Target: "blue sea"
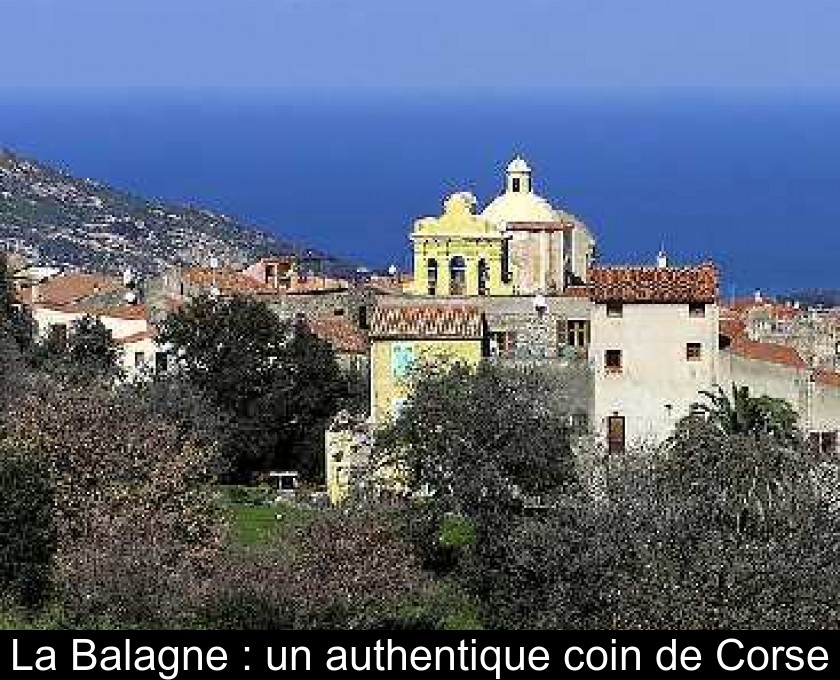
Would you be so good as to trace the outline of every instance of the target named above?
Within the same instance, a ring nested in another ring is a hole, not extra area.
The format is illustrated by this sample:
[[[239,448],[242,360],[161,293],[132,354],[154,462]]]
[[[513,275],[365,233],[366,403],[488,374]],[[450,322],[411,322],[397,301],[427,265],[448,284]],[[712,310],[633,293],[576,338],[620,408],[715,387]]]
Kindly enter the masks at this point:
[[[463,95],[423,93],[124,91],[8,91],[0,92],[0,145],[141,195],[197,204],[223,211],[278,234],[373,266],[410,265],[408,232],[415,217],[438,213],[445,193],[471,189],[483,204],[501,190],[503,168],[514,154],[523,154],[534,168],[536,191],[587,221],[597,238],[599,258],[604,263],[651,263],[663,243],[673,262],[716,261],[724,272],[724,294],[745,294],[759,288],[772,293],[816,287],[840,289],[840,97],[735,93],[472,93]]]

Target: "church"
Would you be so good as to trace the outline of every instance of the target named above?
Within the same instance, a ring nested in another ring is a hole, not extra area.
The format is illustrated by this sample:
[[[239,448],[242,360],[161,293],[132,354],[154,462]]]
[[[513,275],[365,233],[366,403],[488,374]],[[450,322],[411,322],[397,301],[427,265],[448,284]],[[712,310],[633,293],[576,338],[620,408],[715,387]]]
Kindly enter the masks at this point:
[[[658,446],[701,398],[701,391],[747,384],[754,393],[789,399],[799,414],[802,430],[811,435],[840,430],[840,376],[828,378],[778,346],[742,338],[730,338],[722,327],[719,273],[713,262],[674,266],[661,251],[649,265],[605,265],[595,260],[595,238],[584,221],[538,194],[532,167],[518,156],[506,167],[500,193],[482,208],[473,193],[462,190],[444,198],[441,214],[415,220],[409,234],[413,255],[413,273],[400,294],[378,297],[370,315],[370,425],[374,428],[395,418],[411,393],[408,379],[412,366],[435,362],[458,361],[474,364],[489,361],[544,370],[557,384],[557,398],[569,415],[572,431],[592,438],[607,455]],[[327,450],[328,483],[334,500],[340,499],[342,482],[353,459],[345,456],[341,463]]]
[[[566,375],[562,381],[577,425],[597,431],[610,451],[624,450],[629,442],[656,441],[669,433],[676,420],[686,414],[701,390],[711,388],[717,377],[718,278],[715,266],[706,263],[691,267],[670,267],[663,253],[650,267],[604,267],[594,263],[595,239],[584,222],[537,193],[531,166],[519,156],[508,164],[501,193],[480,210],[475,196],[462,191],[445,198],[442,215],[417,219],[410,234],[413,249],[414,275],[403,297],[383,300],[375,311],[371,330],[372,412],[377,420],[393,416],[406,396],[399,387],[404,368],[395,371],[388,360],[403,365],[423,354],[445,354],[448,346],[452,357],[493,360],[532,365]],[[453,335],[457,328],[472,329],[472,338]],[[404,322],[423,317],[425,324]],[[578,383],[570,387],[572,373]]]

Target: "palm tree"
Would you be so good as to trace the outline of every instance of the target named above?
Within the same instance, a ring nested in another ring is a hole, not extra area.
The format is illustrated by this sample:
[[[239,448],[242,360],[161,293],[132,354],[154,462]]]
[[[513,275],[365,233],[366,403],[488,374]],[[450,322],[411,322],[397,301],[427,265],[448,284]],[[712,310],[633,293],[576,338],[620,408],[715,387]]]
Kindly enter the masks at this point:
[[[756,437],[767,436],[786,444],[793,444],[801,439],[797,424],[798,416],[792,406],[786,400],[767,396],[752,397],[748,386],[737,386],[733,382],[731,396],[727,395],[719,385],[713,392],[705,390],[700,392],[709,402],[695,404],[695,411],[704,414],[708,422],[714,426],[724,435],[748,434]]]
[[[731,396],[718,386],[714,391],[701,392],[708,402],[695,405],[694,415],[681,421],[668,443],[668,467],[678,494],[688,493],[701,506],[708,503],[707,509],[730,519],[737,533],[741,533],[748,522],[755,526],[765,526],[770,517],[791,516],[798,504],[801,476],[804,470],[800,445],[802,441],[797,426],[797,414],[786,400],[766,396],[752,397],[748,387],[732,385]]]

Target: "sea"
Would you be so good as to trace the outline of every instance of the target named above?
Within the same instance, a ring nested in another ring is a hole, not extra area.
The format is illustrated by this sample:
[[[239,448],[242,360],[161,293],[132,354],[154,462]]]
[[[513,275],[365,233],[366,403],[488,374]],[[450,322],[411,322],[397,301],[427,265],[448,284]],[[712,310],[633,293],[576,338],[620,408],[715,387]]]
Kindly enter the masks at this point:
[[[0,90],[0,145],[82,176],[94,178],[139,195],[195,204],[233,215],[252,225],[372,267],[410,267],[409,231],[416,217],[438,214],[447,193],[471,190],[483,205],[501,191],[505,164],[518,153],[532,164],[536,191],[587,222],[596,237],[599,262],[651,264],[662,247],[675,265],[711,260],[721,266],[724,296],[840,288],[840,95],[737,92],[503,92],[210,90],[17,90]]]

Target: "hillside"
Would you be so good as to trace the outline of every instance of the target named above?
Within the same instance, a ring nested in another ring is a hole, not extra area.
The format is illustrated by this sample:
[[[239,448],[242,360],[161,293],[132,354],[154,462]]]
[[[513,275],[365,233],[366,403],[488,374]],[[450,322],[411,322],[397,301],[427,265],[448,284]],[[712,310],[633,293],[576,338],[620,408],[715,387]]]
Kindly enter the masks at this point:
[[[300,252],[303,248],[243,224],[228,216],[193,207],[179,206],[140,198],[89,179],[82,179],[8,151],[0,151],[0,247],[37,256],[39,263],[78,267],[94,271],[121,271],[129,267],[141,272],[154,272],[176,263],[207,265],[212,255],[223,265],[238,266],[264,255]],[[333,268],[343,268],[342,263],[332,259]]]

